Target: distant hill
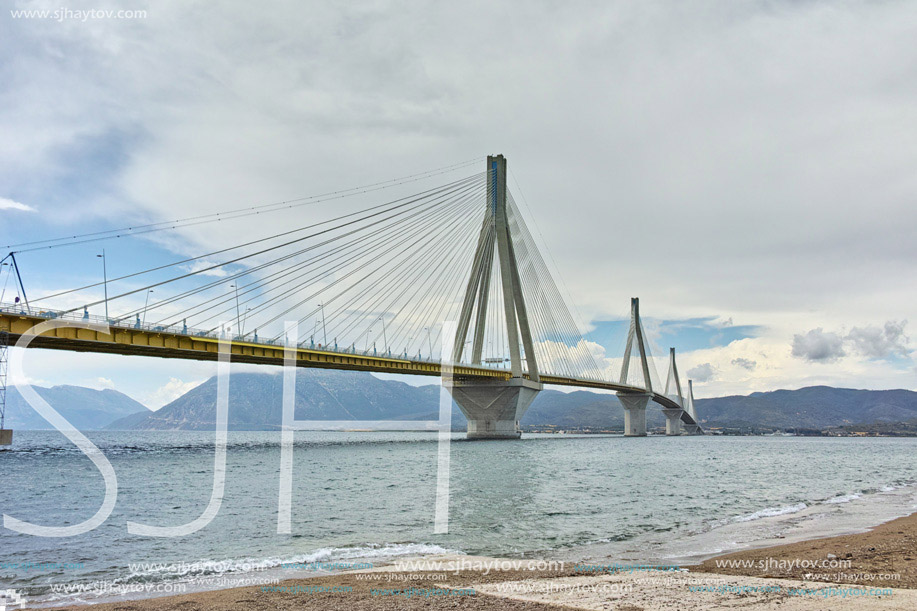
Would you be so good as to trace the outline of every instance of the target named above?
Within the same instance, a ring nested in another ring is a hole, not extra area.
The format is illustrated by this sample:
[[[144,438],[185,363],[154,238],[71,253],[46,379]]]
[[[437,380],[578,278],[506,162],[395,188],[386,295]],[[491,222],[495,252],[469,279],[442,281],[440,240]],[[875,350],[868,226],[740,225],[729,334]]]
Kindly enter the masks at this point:
[[[819,429],[852,424],[905,421],[917,418],[917,393],[905,390],[877,391],[811,387],[793,391],[785,390],[697,401],[699,417],[705,426],[766,429],[807,428]],[[395,381],[379,379],[367,373],[303,368],[297,375],[295,413],[296,419],[361,420],[385,419],[389,420],[438,419],[439,386],[431,385],[418,387]],[[561,429],[620,429],[623,425],[623,411],[614,395],[583,391],[567,393],[549,389],[540,393],[522,420],[522,426],[555,426]],[[233,374],[230,380],[230,401],[229,428],[233,430],[278,430],[281,424],[282,378],[279,374]],[[216,378],[212,378],[156,412],[136,413],[111,423],[108,429],[175,430],[212,430],[215,423]],[[647,412],[649,427],[660,426],[665,422],[660,410],[651,408]],[[453,426],[460,431],[466,421],[458,409],[453,409]]]
[[[151,411],[138,402],[124,394],[111,389],[99,390],[82,387],[65,385],[48,388],[33,386],[34,390],[50,405],[79,430],[93,430],[102,429],[118,419],[134,416],[146,417]],[[22,430],[35,429],[50,429],[54,428],[30,406],[15,387],[10,387],[8,391],[5,427]]]
[[[597,430],[618,429],[623,430],[624,413],[619,401],[613,394],[586,391],[564,392],[549,389],[539,393],[521,421],[522,426],[534,426],[541,427],[553,425],[560,429],[570,429],[585,428]],[[647,412],[647,423],[649,427],[664,426],[665,419],[660,410],[649,408]]]
[[[905,390],[891,390],[883,391],[844,389],[822,386],[816,386],[793,390],[782,390],[754,393],[748,396],[730,396],[698,401],[697,408],[700,419],[716,426],[792,428],[806,428],[821,429],[826,427],[887,422],[902,422],[917,418],[917,393]]]
[[[413,419],[430,420],[438,419],[439,401],[439,386],[416,387],[400,382],[379,379],[367,373],[316,369],[305,369],[298,372],[294,415],[296,419],[333,420]],[[240,373],[230,376],[230,401],[229,430],[280,430],[282,415],[282,376],[275,374]],[[173,430],[210,430],[214,429],[217,379],[213,377],[157,411],[143,416],[128,416],[109,425],[108,429]]]
[[[439,385],[412,386],[401,382],[379,379],[367,373],[316,369],[302,369],[297,374],[295,417],[299,420],[438,420],[440,389]],[[604,428],[623,426],[623,413],[614,395],[585,392],[564,393],[556,390],[547,390],[540,393],[522,420],[523,426],[552,424],[562,428],[573,428],[582,426]],[[229,430],[280,430],[282,415],[282,379],[281,375],[244,373],[230,376]],[[113,430],[213,430],[215,422],[216,381],[215,376],[154,413],[131,415],[110,424],[107,428]],[[461,431],[467,422],[459,409],[453,409],[453,426]],[[647,420],[658,425],[664,422],[663,415],[653,412]]]

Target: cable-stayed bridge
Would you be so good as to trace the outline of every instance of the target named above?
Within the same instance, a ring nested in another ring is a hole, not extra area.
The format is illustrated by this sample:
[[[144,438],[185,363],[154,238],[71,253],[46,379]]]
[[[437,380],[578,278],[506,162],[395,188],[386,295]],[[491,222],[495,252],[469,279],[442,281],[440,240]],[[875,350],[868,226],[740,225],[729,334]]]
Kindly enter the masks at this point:
[[[106,258],[102,250],[103,280],[29,300],[16,257],[28,252],[211,224],[217,221],[251,218],[382,191],[387,183],[276,204],[20,245],[4,259],[8,292],[17,294],[14,302],[0,298],[0,344],[22,342],[33,348],[216,361],[221,347],[228,344],[233,362],[284,365],[285,352],[294,347],[297,366],[417,375],[440,376],[468,420],[469,438],[518,438],[521,417],[544,384],[614,390],[625,409],[625,435],[646,435],[646,409],[650,402],[660,405],[667,419],[667,434],[700,433],[691,390],[685,398],[672,349],[666,383],[661,385],[640,316],[638,299],[632,299],[630,325],[622,359],[598,357],[582,334],[507,184],[506,158],[488,156],[485,171],[401,197],[349,211],[338,205],[332,217],[108,279]],[[436,171],[401,180],[400,184],[438,176]]]

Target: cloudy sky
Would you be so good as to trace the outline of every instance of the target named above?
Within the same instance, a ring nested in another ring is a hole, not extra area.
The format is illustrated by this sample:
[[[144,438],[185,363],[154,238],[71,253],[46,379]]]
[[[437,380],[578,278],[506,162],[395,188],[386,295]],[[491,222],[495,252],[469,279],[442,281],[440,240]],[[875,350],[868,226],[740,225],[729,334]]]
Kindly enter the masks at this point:
[[[917,171],[917,6],[912,2],[735,1],[647,2],[459,2],[273,3],[269,9],[242,3],[145,2],[61,6],[60,2],[13,2],[15,9],[57,9],[47,18],[0,13],[0,245],[267,203],[386,180],[494,153],[507,154],[516,198],[525,202],[599,352],[613,358],[631,296],[639,296],[647,330],[663,354],[669,345],[679,347],[681,367],[701,397],[821,384],[863,388],[917,388],[910,320],[917,301]],[[35,352],[29,363],[32,381],[115,387],[156,408],[213,373],[209,364]],[[72,285],[98,275],[95,249],[22,254],[21,263],[36,291]],[[191,229],[175,240],[106,244],[115,266],[205,251],[217,238]],[[84,17],[84,8],[146,11],[139,19]]]

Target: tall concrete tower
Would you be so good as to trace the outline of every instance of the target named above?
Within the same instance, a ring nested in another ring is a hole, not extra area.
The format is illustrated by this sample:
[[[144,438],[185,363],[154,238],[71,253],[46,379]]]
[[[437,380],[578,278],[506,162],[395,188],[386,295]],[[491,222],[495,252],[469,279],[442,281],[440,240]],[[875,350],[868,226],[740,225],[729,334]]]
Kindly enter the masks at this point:
[[[542,387],[523,291],[507,215],[506,159],[501,155],[487,157],[487,205],[457,327],[452,360],[459,363],[462,359],[467,338],[472,329],[471,362],[481,364],[494,257],[499,261],[499,278],[503,307],[503,313],[510,356],[510,380],[479,381],[446,380],[447,387],[468,420],[468,439],[515,439],[521,436],[519,421]]]

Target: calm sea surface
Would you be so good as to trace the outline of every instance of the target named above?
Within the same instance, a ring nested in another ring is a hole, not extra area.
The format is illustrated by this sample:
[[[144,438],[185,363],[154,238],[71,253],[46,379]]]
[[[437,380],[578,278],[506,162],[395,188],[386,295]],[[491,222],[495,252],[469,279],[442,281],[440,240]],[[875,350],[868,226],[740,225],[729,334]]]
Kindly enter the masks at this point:
[[[107,432],[88,435],[108,457],[117,473],[119,488],[116,509],[104,524],[88,534],[67,538],[38,538],[0,529],[0,589],[16,588],[36,602],[56,604],[104,599],[128,585],[158,587],[142,595],[170,593],[179,582],[197,589],[244,584],[243,578],[300,576],[312,569],[282,567],[283,563],[338,562],[384,562],[399,556],[458,552],[494,556],[535,556],[572,562],[603,559],[684,563],[721,551],[770,541],[857,530],[914,510],[917,502],[917,439],[796,438],[792,437],[697,437],[628,439],[612,436],[527,435],[521,442],[466,442],[457,434],[451,446],[451,509],[448,535],[433,534],[438,445],[435,433],[297,433],[294,454],[292,535],[276,535],[280,457],[279,433],[230,432],[225,496],[218,514],[205,529],[181,538],[151,538],[127,534],[127,521],[164,526],[183,524],[200,516],[210,499],[213,473],[213,434],[192,432]],[[14,448],[0,453],[0,513],[51,527],[79,523],[96,513],[105,494],[102,477],[89,460],[57,432],[17,431]]]

